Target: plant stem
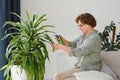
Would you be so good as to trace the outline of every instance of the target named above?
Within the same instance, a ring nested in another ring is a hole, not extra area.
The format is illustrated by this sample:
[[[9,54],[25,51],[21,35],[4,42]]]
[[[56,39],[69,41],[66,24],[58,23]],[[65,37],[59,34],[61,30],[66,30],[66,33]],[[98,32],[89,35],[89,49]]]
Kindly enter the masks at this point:
[[[114,44],[115,36],[116,31],[116,27],[114,25],[113,29],[112,38],[112,44]]]

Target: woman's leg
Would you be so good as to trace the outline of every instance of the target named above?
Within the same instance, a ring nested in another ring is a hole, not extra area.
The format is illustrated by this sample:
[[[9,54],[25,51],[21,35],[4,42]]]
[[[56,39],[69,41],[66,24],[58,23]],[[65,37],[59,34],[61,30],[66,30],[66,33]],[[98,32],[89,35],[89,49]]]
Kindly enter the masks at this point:
[[[67,78],[74,77],[73,73],[77,72],[81,71],[80,70],[76,68],[77,69],[70,69],[59,73],[55,75],[54,80],[65,80]]]

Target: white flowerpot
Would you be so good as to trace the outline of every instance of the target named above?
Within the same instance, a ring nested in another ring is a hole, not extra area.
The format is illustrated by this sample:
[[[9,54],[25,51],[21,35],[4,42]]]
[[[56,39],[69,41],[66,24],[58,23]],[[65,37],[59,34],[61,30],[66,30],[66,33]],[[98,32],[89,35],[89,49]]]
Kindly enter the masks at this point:
[[[20,69],[21,68],[15,65],[14,64],[11,68],[11,72],[12,80],[27,80],[26,74],[25,71]]]

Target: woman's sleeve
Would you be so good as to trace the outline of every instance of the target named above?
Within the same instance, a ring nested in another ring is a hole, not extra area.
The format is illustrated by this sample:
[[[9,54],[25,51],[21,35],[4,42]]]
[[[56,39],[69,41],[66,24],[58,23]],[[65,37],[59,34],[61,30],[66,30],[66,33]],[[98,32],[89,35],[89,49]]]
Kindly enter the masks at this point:
[[[79,40],[80,40],[81,36],[76,39],[72,41],[70,41],[70,43],[69,47],[76,48],[76,45]]]

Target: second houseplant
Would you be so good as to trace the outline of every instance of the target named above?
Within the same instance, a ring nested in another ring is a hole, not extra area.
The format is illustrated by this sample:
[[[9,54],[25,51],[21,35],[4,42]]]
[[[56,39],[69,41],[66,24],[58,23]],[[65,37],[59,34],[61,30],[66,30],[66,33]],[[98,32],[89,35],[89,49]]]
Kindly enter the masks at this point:
[[[116,51],[120,50],[120,31],[117,35],[116,30],[117,30],[116,27],[117,29],[115,22],[113,21],[111,21],[110,25],[108,25],[104,28],[103,32],[100,32],[99,34],[102,40],[102,49],[101,47],[102,51]]]
[[[8,63],[0,69],[2,70],[5,69],[4,72],[5,77],[6,75],[6,80],[12,80],[10,72],[12,66],[14,65],[18,66],[23,70],[25,71],[27,78],[27,80],[44,80],[45,66],[45,62],[47,58],[49,61],[48,48],[47,50],[47,45],[54,43],[50,37],[49,33],[55,33],[49,30],[47,30],[51,27],[55,27],[51,25],[43,25],[42,23],[46,21],[48,19],[45,19],[46,14],[44,14],[41,16],[40,16],[36,14],[35,13],[32,17],[26,10],[26,20],[24,19],[20,16],[13,12],[12,14],[18,17],[21,21],[21,22],[6,21],[4,25],[4,27],[8,25],[13,26],[9,28],[8,28],[5,33],[6,33],[2,40],[4,40],[9,37],[11,37],[11,39],[6,49],[6,54],[5,54],[8,61]],[[15,32],[8,33],[9,31],[10,30],[15,30]]]

